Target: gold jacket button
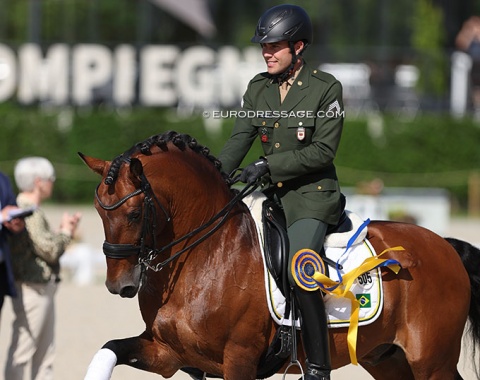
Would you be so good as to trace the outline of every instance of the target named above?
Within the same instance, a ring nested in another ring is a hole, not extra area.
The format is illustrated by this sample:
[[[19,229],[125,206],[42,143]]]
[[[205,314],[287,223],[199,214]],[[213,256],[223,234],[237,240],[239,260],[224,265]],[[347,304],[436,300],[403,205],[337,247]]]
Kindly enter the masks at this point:
[[[299,86],[302,86],[303,84],[303,82],[301,81],[299,81],[297,82]]]
[[[278,143],[275,143],[274,147],[275,145],[275,148],[279,149],[278,148],[280,147],[280,143],[276,142]]]
[[[320,190],[322,189],[322,186],[318,185],[320,186],[317,186],[317,189]]]
[[[266,124],[266,122],[264,121],[262,121],[262,126],[265,126]]]
[[[283,188],[283,183],[282,182],[278,182],[277,185],[277,187],[281,188],[282,186]]]
[[[274,127],[277,128],[281,125],[277,122],[275,122]]]

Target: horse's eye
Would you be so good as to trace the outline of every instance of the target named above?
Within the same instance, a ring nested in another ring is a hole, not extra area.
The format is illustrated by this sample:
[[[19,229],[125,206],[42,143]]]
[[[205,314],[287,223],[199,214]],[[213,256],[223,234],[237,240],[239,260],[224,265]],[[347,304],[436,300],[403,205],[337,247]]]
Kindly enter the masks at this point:
[[[141,210],[135,210],[127,214],[127,218],[129,222],[134,222],[139,220],[141,215]]]

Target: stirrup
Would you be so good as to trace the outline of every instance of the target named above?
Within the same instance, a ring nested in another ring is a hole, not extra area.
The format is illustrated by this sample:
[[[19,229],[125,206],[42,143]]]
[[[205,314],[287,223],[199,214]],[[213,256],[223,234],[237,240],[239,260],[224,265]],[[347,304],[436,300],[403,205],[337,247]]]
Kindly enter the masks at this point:
[[[301,375],[300,379],[298,380],[302,380],[305,378],[305,374],[301,365],[299,361],[297,360],[290,362],[288,366],[286,368],[283,375],[282,380],[285,380],[288,371],[291,367],[296,366],[299,368]]]

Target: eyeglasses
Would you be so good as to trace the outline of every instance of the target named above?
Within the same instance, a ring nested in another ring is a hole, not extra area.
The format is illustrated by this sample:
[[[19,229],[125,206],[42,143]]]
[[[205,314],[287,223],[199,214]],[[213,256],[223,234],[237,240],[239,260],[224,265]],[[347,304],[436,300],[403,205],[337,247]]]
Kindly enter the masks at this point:
[[[41,179],[45,181],[55,182],[56,180],[56,179],[55,175],[53,175],[46,178]]]

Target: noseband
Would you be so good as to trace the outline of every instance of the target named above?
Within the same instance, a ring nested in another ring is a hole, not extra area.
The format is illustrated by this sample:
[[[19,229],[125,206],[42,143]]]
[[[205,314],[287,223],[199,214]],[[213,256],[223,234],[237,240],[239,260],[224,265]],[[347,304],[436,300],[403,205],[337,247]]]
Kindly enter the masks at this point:
[[[112,205],[107,205],[101,201],[98,192],[100,184],[96,188],[95,195],[97,202],[102,209],[109,211],[117,209],[129,199],[142,193],[144,194],[142,232],[141,233],[140,245],[130,244],[115,244],[104,241],[103,246],[104,253],[108,258],[117,259],[124,259],[133,255],[138,255],[139,263],[147,268],[157,272],[184,253],[206,239],[214,233],[225,221],[230,212],[238,201],[254,191],[259,185],[255,183],[249,184],[240,191],[214,216],[209,221],[180,238],[171,242],[159,249],[156,248],[156,237],[155,233],[157,226],[156,219],[157,217],[155,203],[160,207],[164,214],[168,223],[171,219],[165,208],[160,202],[154,193],[150,184],[146,177],[142,172],[140,188],[128,194]],[[184,248],[180,250],[170,257],[163,261],[155,265],[151,264],[158,254],[162,253],[183,241],[192,237],[209,227],[220,218],[216,225],[209,231]],[[153,248],[147,247],[144,242],[150,233],[153,246]]]

